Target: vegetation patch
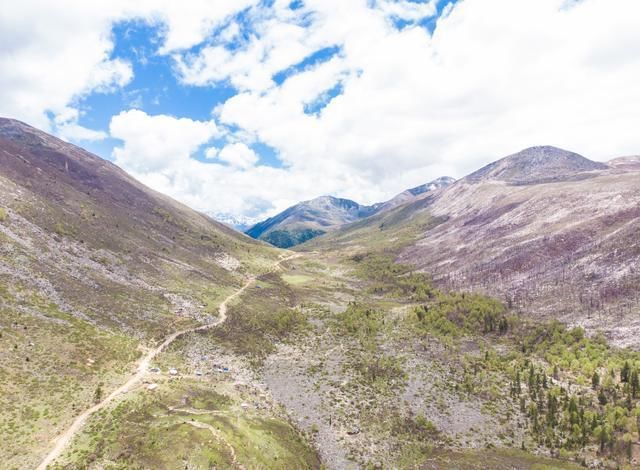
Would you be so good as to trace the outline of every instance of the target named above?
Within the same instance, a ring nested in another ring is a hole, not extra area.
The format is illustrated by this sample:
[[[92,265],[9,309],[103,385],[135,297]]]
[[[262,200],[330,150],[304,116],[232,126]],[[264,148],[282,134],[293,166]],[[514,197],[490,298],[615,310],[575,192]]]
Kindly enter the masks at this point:
[[[314,238],[324,234],[326,232],[322,230],[312,229],[306,229],[304,230],[291,231],[283,230],[277,230],[270,232],[262,238],[267,242],[279,248],[289,248],[303,243]]]
[[[222,343],[236,353],[249,356],[257,364],[267,355],[275,349],[275,344],[286,341],[294,335],[304,334],[308,329],[308,320],[299,308],[295,308],[296,297],[290,287],[278,274],[270,273],[261,277],[256,284],[245,291],[237,304],[232,305],[229,309],[228,317],[225,323],[211,333],[202,334],[214,334]]]
[[[237,404],[233,398],[210,390],[201,384],[183,382],[148,393],[139,394],[91,418],[82,435],[74,441],[72,448],[64,456],[61,468],[76,467],[101,467],[108,463],[110,468],[229,468],[243,466],[247,468],[320,468],[317,456],[302,437],[287,423],[276,418],[235,411],[232,406]],[[192,403],[202,404],[196,411],[188,412]]]

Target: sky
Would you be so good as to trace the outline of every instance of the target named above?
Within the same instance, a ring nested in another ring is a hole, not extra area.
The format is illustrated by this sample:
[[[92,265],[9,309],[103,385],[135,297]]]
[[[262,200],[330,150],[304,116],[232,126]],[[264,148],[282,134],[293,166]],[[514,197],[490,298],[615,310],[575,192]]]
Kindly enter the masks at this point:
[[[111,160],[145,184],[209,214],[259,220],[299,201],[327,194],[350,198],[365,204],[387,200],[398,192],[445,175],[461,177],[489,162],[534,145],[556,145],[599,161],[640,152],[640,3],[636,0],[183,0],[23,0],[5,3],[0,11],[0,115],[21,120]]]

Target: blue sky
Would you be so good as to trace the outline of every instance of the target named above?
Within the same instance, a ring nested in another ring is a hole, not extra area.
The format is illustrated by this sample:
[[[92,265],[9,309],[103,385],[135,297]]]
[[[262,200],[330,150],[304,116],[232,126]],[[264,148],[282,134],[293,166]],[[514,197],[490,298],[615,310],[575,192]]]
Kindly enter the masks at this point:
[[[487,163],[532,145],[556,145],[598,160],[640,152],[640,117],[635,105],[640,99],[640,30],[637,26],[640,4],[634,0],[592,0],[216,0],[138,0],[112,0],[45,2],[22,0],[4,6],[0,22],[0,115],[18,118],[109,159],[146,184],[208,214],[260,219],[301,201],[329,193],[367,204],[385,200],[404,190],[445,175],[460,177]]]

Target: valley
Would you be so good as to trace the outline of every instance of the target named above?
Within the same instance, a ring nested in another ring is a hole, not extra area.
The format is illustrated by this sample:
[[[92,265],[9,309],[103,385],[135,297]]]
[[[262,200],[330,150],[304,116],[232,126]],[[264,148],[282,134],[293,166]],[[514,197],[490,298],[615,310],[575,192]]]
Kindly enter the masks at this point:
[[[375,211],[339,222],[324,234],[286,250],[256,241],[141,185],[110,163],[16,121],[2,120],[0,124],[0,342],[1,458],[8,468],[134,468],[500,468],[632,468],[640,463],[640,346],[637,342],[640,176],[635,157],[600,165],[554,147],[537,147],[512,155],[462,179],[407,193]]]

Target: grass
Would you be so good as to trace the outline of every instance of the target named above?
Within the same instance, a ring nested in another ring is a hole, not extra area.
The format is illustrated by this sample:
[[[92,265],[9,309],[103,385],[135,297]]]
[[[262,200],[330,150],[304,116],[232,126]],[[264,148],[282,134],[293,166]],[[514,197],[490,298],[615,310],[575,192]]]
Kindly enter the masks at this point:
[[[435,450],[424,455],[419,455],[416,461],[423,461],[425,457],[434,465],[444,468],[454,468],[462,470],[483,470],[487,468],[498,470],[524,469],[539,470],[577,470],[585,468],[572,462],[536,456],[514,449],[491,449],[475,451],[451,451]],[[409,454],[408,461],[413,460]]]
[[[304,334],[308,327],[306,318],[299,309],[295,308],[296,298],[291,288],[278,274],[270,273],[258,279],[257,283],[246,291],[237,302],[230,306],[227,320],[221,327],[210,333],[223,345],[227,346],[235,353],[250,357],[257,364],[268,354],[274,350],[275,343],[288,340],[292,335]]]
[[[482,462],[491,462],[491,468],[578,468],[578,462],[600,459],[619,466],[627,464],[627,443],[637,438],[640,422],[640,390],[636,399],[628,399],[630,386],[620,381],[620,372],[626,362],[630,371],[640,370],[640,356],[629,351],[611,348],[602,337],[588,338],[582,330],[568,329],[557,323],[533,323],[514,315],[500,302],[482,295],[441,291],[433,286],[428,275],[413,272],[412,267],[395,264],[393,253],[361,248],[313,255],[314,262],[301,260],[283,277],[304,275],[317,278],[309,283],[290,283],[294,297],[305,299],[311,293],[328,304],[348,292],[354,298],[341,313],[314,313],[314,309],[305,309],[316,329],[315,335],[333,343],[341,355],[339,365],[326,360],[312,360],[306,370],[314,389],[332,403],[350,403],[347,407],[334,408],[334,419],[343,419],[348,423],[355,418],[369,442],[395,442],[402,453],[386,450],[372,453],[356,447],[348,447],[354,460],[362,465],[377,464],[378,460],[405,468],[437,462],[441,467],[450,464],[457,468],[484,468]],[[428,389],[420,389],[424,402],[446,414],[451,400],[461,403],[495,423],[458,434],[432,433],[418,440],[414,420],[398,402],[407,384],[416,376],[414,367],[423,367],[438,378]],[[591,373],[599,371],[607,405],[598,404],[597,390],[591,388]],[[328,273],[340,272],[346,288],[323,282]],[[501,446],[481,451],[453,451],[469,445]],[[547,459],[518,449],[522,446],[532,451],[555,454],[560,459]],[[514,392],[516,372],[520,376],[518,392]],[[585,445],[576,433],[587,432]],[[607,440],[599,450],[599,435]]]
[[[84,433],[74,441],[72,448],[64,456],[64,464],[83,467],[89,464],[113,463],[119,468],[209,468],[213,466],[227,468],[242,465],[248,468],[319,468],[320,464],[315,453],[308,444],[287,422],[273,416],[238,410],[238,398],[212,390],[212,386],[192,382],[183,382],[163,385],[153,393],[140,393],[91,419]],[[175,407],[184,408],[197,407],[199,414],[191,414],[177,410],[171,411]]]
[[[105,332],[60,310],[43,297],[13,280],[10,285],[0,283],[0,402],[3,412],[0,418],[0,434],[5,442],[0,451],[0,458],[8,468],[25,468],[35,466],[38,453],[42,451],[51,437],[68,425],[72,417],[90,406],[99,383],[104,382],[105,392],[114,387],[128,371],[128,366],[138,358],[137,341],[121,335]]]
[[[312,277],[307,275],[295,274],[284,274],[281,279],[287,283],[296,286],[306,284],[311,282],[315,279]]]

